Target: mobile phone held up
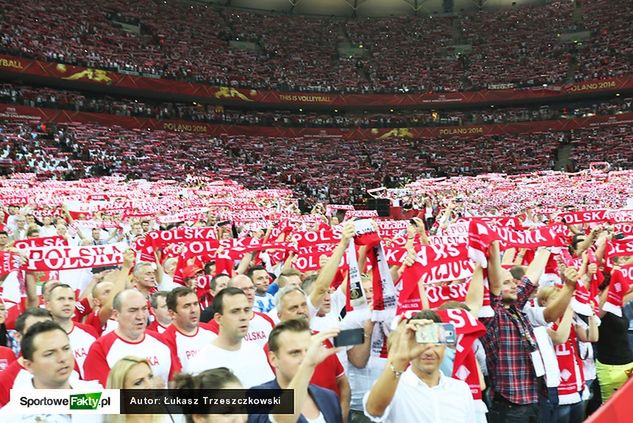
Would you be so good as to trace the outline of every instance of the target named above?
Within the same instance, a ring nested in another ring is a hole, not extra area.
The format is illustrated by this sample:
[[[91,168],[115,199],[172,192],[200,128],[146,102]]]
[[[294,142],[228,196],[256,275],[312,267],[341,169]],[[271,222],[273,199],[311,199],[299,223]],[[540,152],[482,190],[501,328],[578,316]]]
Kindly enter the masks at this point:
[[[333,343],[334,347],[352,346],[355,345],[363,344],[365,340],[363,328],[356,328],[358,329],[341,330],[337,336],[333,338]]]
[[[434,323],[429,325],[419,326],[416,331],[416,342],[422,344],[436,344],[455,345],[457,342],[457,336],[455,326],[451,323]]]

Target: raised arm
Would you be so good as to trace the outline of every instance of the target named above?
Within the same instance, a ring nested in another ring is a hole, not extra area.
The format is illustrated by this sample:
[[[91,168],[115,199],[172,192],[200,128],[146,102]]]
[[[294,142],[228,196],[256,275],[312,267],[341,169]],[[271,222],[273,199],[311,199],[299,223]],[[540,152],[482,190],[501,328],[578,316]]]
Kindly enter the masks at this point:
[[[545,308],[543,312],[544,318],[547,322],[555,322],[565,313],[574,295],[578,279],[578,275],[576,271],[573,267],[568,267],[563,270],[562,278],[564,285],[559,292],[549,304]]]
[[[498,241],[493,241],[489,247],[488,274],[489,287],[491,295],[499,296],[501,292],[501,287],[505,276],[501,264],[501,260]]]
[[[564,313],[563,317],[558,326],[556,330],[548,328],[547,331],[554,345],[559,345],[565,343],[569,338],[570,333],[571,329],[571,323],[573,315],[571,308],[567,308]]]
[[[479,316],[479,312],[483,304],[484,291],[483,274],[483,269],[478,265],[476,265],[468,290],[465,300],[465,304],[469,307],[471,315],[478,319]]]
[[[534,285],[538,285],[538,283],[543,273],[550,256],[550,251],[545,248],[539,248],[536,252],[534,257],[532,261],[528,267],[525,275]]]
[[[112,313],[112,306],[115,295],[126,288],[129,277],[129,273],[132,269],[134,265],[135,254],[133,250],[129,249],[124,252],[122,269],[117,273],[114,281],[114,285],[106,301],[99,311],[99,317],[102,322],[106,322]]]
[[[328,290],[336,274],[337,269],[349,243],[350,239],[354,236],[355,230],[354,224],[351,222],[345,225],[340,242],[334,250],[333,253],[322,268],[315,282],[315,287],[310,296],[310,301],[314,307],[320,307],[321,302]]]
[[[286,388],[293,391],[294,395],[294,414],[272,414],[273,420],[278,423],[296,423],[300,418],[303,407],[308,396],[308,387],[316,366],[322,362],[328,357],[339,351],[336,349],[328,349],[322,343],[327,339],[336,336],[339,330],[324,331],[312,336],[309,348],[295,375]]]

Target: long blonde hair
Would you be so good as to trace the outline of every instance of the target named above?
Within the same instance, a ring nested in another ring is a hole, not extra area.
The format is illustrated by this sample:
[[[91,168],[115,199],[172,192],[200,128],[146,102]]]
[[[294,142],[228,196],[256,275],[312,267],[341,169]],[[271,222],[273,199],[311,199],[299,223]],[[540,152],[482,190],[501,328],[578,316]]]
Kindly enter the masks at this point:
[[[151,366],[147,359],[134,356],[125,356],[117,361],[111,369],[106,382],[106,389],[124,389],[125,379],[130,370],[136,365],[144,363],[151,369]],[[128,420],[126,415],[106,415],[104,421],[106,423],[124,423]],[[159,422],[163,420],[163,416],[157,415],[146,415],[147,421],[155,422]],[[141,417],[140,415],[136,415],[135,418]]]
[[[111,369],[106,383],[106,389],[124,389],[125,378],[132,367],[138,364],[145,363],[151,370],[151,366],[147,359],[134,356],[125,356],[117,361]]]

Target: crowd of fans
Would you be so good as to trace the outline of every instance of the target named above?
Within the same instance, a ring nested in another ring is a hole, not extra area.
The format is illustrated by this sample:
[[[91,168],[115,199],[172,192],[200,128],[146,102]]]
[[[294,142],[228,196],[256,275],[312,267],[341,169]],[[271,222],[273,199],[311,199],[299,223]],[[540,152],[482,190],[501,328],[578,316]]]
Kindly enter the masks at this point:
[[[586,168],[591,161],[607,161],[617,168],[630,168],[633,164],[631,126],[621,125],[576,130],[569,132],[542,132],[529,134],[419,139],[398,138],[386,140],[346,140],[336,137],[271,138],[254,136],[225,136],[214,138],[198,134],[105,127],[95,124],[42,125],[19,123],[4,123],[0,126],[1,154],[0,168],[4,174],[16,172],[36,172],[43,178],[71,179],[111,174],[155,180],[163,178],[181,179],[194,170],[222,179],[234,179],[251,188],[287,187],[313,202],[317,200],[339,203],[353,203],[361,201],[367,189],[386,185],[392,187],[400,186],[419,176],[475,175],[488,172],[521,173],[554,168],[558,149],[563,144],[573,145],[571,157],[579,168]]]
[[[581,18],[575,17],[576,2],[555,1],[546,5],[514,7],[492,11],[488,10],[447,17],[410,17],[370,18],[348,20],[259,13],[251,11],[214,8],[207,4],[176,1],[154,2],[147,0],[132,2],[115,1],[102,4],[73,0],[62,5],[51,0],[22,2],[18,9],[7,0],[0,3],[4,12],[0,28],[0,49],[7,53],[64,63],[139,73],[148,76],[191,80],[205,83],[268,89],[332,92],[381,92],[448,91],[493,88],[510,84],[518,87],[566,83],[573,75],[578,80],[619,75],[630,71],[631,53],[626,41],[630,38],[631,3],[608,0],[582,1]],[[587,29],[591,36],[580,44],[565,40],[561,34]],[[338,44],[354,46],[360,54],[339,53]]]
[[[230,417],[233,423],[320,420],[327,423],[408,422],[581,422],[603,404],[611,405],[633,369],[633,349],[627,334],[633,290],[626,274],[633,264],[631,254],[616,252],[615,245],[631,245],[631,236],[607,224],[613,217],[593,218],[605,206],[578,196],[573,212],[563,204],[546,212],[521,205],[515,217],[489,213],[473,217],[461,206],[476,199],[476,195],[454,196],[471,186],[466,177],[449,180],[423,203],[419,216],[405,222],[403,234],[388,234],[368,220],[338,222],[341,216],[318,204],[308,216],[284,210],[294,199],[244,189],[236,184],[201,178],[195,183],[172,184],[165,181],[135,185],[113,178],[54,184],[23,174],[15,179],[3,179],[2,196],[24,191],[23,185],[40,194],[47,204],[15,205],[13,200],[1,200],[0,256],[23,264],[0,272],[0,409],[3,416],[17,419],[19,399],[40,389],[143,389],[137,397],[152,398],[150,389],[170,388],[183,407],[169,409],[172,420],[185,413],[187,422],[222,421],[226,408],[187,408],[186,394],[199,398],[213,389],[293,389],[294,414],[284,414],[277,408],[244,410]],[[506,191],[494,191],[511,182],[517,192],[546,180],[562,184],[557,190],[590,191],[594,175],[551,174],[519,180],[499,177],[478,183],[488,195],[486,202],[505,207]],[[149,208],[139,218],[137,208],[149,203],[193,212],[193,200],[206,200],[209,207],[195,218],[164,223],[166,212]],[[166,409],[145,404],[125,409],[147,416],[90,416],[92,422],[160,421]],[[490,235],[482,240],[471,230],[448,241],[443,237],[471,218]],[[236,219],[245,209],[279,216],[245,228]],[[465,261],[467,274],[436,274],[430,269]],[[310,270],[301,267],[299,258],[318,245],[322,252]],[[468,244],[488,253],[485,279],[480,259],[466,253]],[[63,421],[67,417],[47,409],[47,415],[28,418]],[[617,172],[608,184],[630,181],[631,173]],[[375,254],[398,255],[380,267]],[[44,237],[55,240],[57,247],[37,247]],[[402,294],[413,283],[417,301]],[[54,251],[55,259],[42,259],[42,251]],[[355,340],[344,338],[343,329],[360,336]],[[557,239],[544,239],[543,234],[558,232]],[[500,233],[516,235],[499,242]],[[591,206],[600,208],[592,213],[583,213]],[[445,323],[443,333],[434,324]],[[211,197],[224,203],[211,205]],[[18,389],[31,392],[16,396]]]
[[[302,127],[365,127],[372,128],[438,126],[453,126],[540,121],[600,115],[613,115],[633,111],[633,99],[628,97],[616,97],[610,100],[527,107],[491,108],[484,110],[463,111],[419,110],[396,110],[387,113],[338,111],[333,113],[279,111],[233,110],[210,104],[162,102],[124,98],[116,98],[86,94],[78,92],[39,87],[21,86],[3,83],[0,87],[0,102],[20,104],[32,107],[41,107],[89,112],[108,113],[117,115],[160,119],[177,119],[202,122],[247,125]]]
[[[577,81],[589,79],[614,77],[630,73],[630,67],[633,57],[633,50],[627,41],[633,34],[633,30],[626,17],[632,5],[623,3],[624,9],[613,7],[615,3],[604,0],[592,1],[584,2],[585,12],[583,22],[584,26],[591,31],[592,36],[587,40],[582,42],[578,48],[576,59],[577,64],[574,77]]]

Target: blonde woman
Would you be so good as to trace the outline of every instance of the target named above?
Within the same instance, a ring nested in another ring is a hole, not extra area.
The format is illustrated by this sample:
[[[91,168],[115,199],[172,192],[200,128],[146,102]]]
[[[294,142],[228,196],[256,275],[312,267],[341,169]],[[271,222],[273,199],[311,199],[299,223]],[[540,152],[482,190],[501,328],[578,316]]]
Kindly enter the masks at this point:
[[[108,376],[106,387],[108,389],[159,389],[164,388],[164,384],[161,378],[154,377],[151,367],[147,359],[131,356],[126,356],[115,363],[112,367]],[[104,422],[109,423],[161,423],[171,421],[168,415],[156,415],[130,414],[128,415],[110,415],[105,417]]]

